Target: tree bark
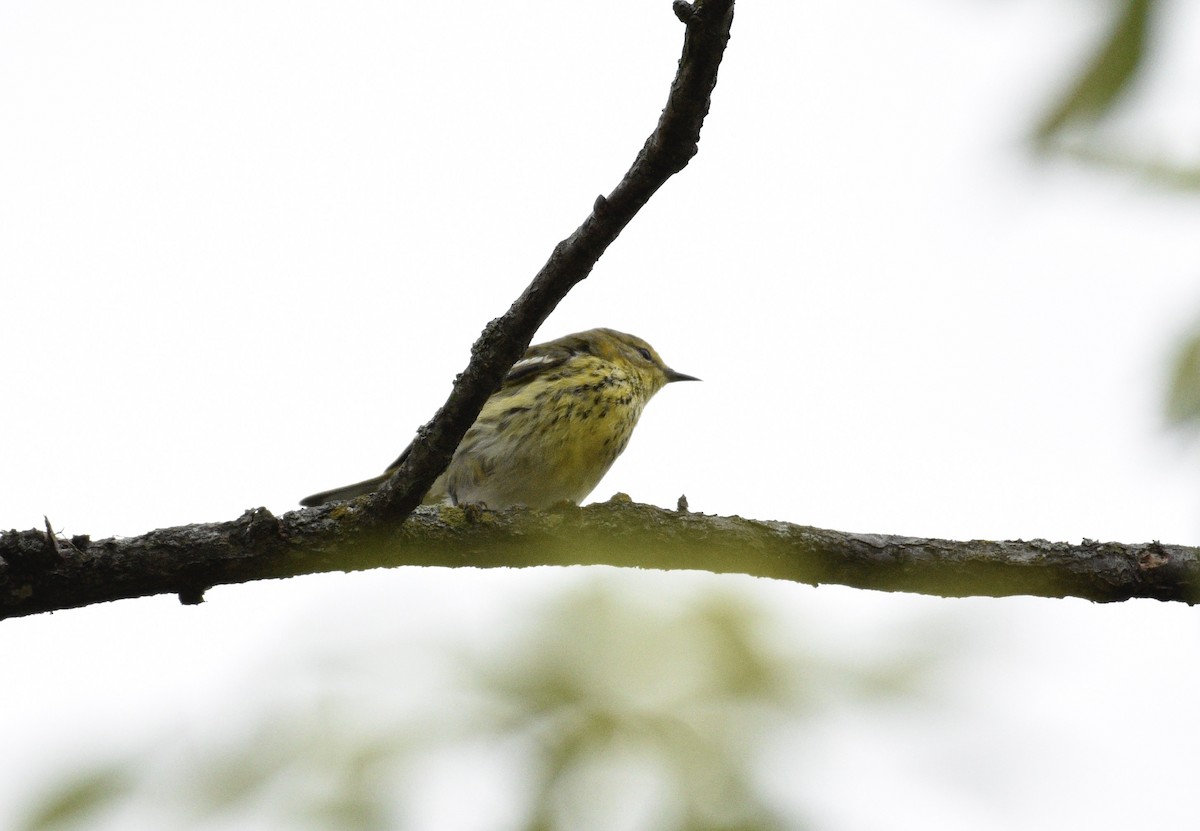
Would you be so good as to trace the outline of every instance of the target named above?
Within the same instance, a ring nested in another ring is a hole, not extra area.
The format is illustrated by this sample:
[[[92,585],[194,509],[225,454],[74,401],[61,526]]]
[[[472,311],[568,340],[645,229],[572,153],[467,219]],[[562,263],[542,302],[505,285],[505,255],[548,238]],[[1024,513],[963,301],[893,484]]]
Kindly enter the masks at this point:
[[[957,541],[832,531],[781,522],[704,515],[632,503],[620,495],[605,503],[540,512],[517,509],[495,512],[466,507],[421,507],[403,524],[363,531],[366,500],[290,512],[278,517],[259,507],[234,521],[159,529],[139,537],[91,541],[84,536],[58,540],[48,529],[0,533],[0,619],[126,598],[174,592],[186,603],[199,602],[210,586],[313,573],[404,566],[474,567],[478,568],[589,565],[734,573],[813,584],[839,584],[858,588],[952,596],[1009,596],[1076,597],[1103,603],[1141,597],[1195,603],[1200,596],[1200,548],[1154,543],[1130,545],[1087,541],[1079,545],[1044,541]]]

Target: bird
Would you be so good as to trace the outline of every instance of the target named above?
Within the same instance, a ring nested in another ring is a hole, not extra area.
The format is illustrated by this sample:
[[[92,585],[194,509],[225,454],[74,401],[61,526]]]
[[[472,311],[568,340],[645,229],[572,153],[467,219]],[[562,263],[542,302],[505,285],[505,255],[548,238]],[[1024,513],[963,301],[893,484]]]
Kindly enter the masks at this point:
[[[594,328],[529,347],[508,372],[498,390],[491,395],[455,451],[446,470],[434,481],[422,504],[477,505],[494,510],[516,507],[543,509],[563,502],[578,504],[591,493],[627,445],[645,405],[666,384],[700,379],[671,369],[647,342],[633,335],[606,328]],[[382,474],[364,481],[307,496],[299,504],[310,507],[366,495],[384,483],[407,457],[408,449]]]

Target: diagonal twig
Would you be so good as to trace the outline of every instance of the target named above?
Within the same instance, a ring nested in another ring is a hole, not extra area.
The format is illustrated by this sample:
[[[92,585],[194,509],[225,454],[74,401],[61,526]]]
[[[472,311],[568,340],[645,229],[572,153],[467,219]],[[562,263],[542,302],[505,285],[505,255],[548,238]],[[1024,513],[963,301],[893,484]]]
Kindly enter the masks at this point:
[[[521,357],[540,325],[574,285],[586,278],[602,254],[654,193],[697,153],[697,145],[730,31],[734,7],[734,0],[698,0],[693,4],[676,0],[672,8],[686,27],[682,53],[668,99],[657,124],[626,174],[608,196],[597,197],[592,212],[570,236],[558,244],[538,274],[505,314],[489,322],[474,345],[469,365],[458,377],[446,402],[419,432],[395,473],[373,496],[360,519],[362,528],[394,523],[408,516],[449,462],[454,450],[510,367]]]

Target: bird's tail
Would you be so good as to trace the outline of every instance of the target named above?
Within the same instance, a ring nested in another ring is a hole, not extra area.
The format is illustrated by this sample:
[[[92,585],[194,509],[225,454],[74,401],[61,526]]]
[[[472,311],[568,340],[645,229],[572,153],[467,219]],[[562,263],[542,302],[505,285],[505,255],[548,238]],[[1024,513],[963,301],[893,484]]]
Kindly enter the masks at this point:
[[[312,507],[335,501],[348,500],[372,492],[392,474],[390,470],[383,474],[357,483],[317,493],[306,497],[300,501],[300,505],[307,507]]]

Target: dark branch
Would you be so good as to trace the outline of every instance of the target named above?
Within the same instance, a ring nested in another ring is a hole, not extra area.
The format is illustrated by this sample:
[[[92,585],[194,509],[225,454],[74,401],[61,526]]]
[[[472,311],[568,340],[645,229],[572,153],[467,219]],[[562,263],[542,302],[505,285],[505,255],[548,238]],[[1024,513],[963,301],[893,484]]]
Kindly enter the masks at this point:
[[[592,212],[573,234],[556,246],[546,264],[505,314],[489,323],[473,346],[469,366],[459,375],[447,401],[419,432],[402,465],[371,501],[367,510],[370,526],[403,520],[419,503],[438,475],[444,470],[458,444],[504,376],[529,345],[537,329],[574,285],[586,278],[602,254],[647,201],[675,173],[683,169],[697,151],[700,130],[707,115],[733,17],[734,0],[699,0],[693,5],[676,1],[674,11],[687,24],[683,49],[675,79],[657,125],[627,173],[608,196],[596,199]]]
[[[508,369],[524,352],[541,323],[573,286],[586,277],[604,252],[652,195],[694,156],[732,24],[734,0],[698,0],[692,5],[677,0],[672,8],[686,26],[682,55],[661,117],[627,173],[608,196],[596,198],[592,212],[572,235],[558,244],[539,273],[506,313],[488,324],[473,347],[469,365],[457,379],[448,400],[429,423],[422,427],[395,474],[377,493],[352,509],[344,506],[319,511],[290,513],[278,519],[262,509],[250,512],[234,522],[157,530],[137,538],[90,542],[86,535],[59,542],[48,523],[36,541],[28,532],[0,534],[0,618],[75,607],[95,602],[172,592],[186,603],[200,603],[207,588],[218,584],[315,572],[372,567],[385,564],[373,558],[395,548],[396,528],[417,506]],[[352,516],[351,522],[333,522],[336,516]],[[427,529],[430,516],[426,513],[418,527]]]
[[[345,503],[273,516],[264,509],[251,510],[236,521],[161,529],[138,538],[49,540],[44,529],[0,534],[0,619],[126,598],[174,592],[186,603],[198,602],[208,586],[313,573],[402,566],[522,567],[552,565],[596,565],[736,573],[812,584],[831,583],[860,588],[951,596],[1070,596],[1105,602],[1139,597],[1195,603],[1200,597],[1200,549],[1159,543],[1128,545],[1087,541],[1080,545],[1044,541],[970,542],[837,532],[796,525],[669,511],[616,498],[608,503],[546,512],[519,510],[488,512],[459,507],[419,508],[405,523],[374,535],[351,532],[364,518],[363,503]]]

